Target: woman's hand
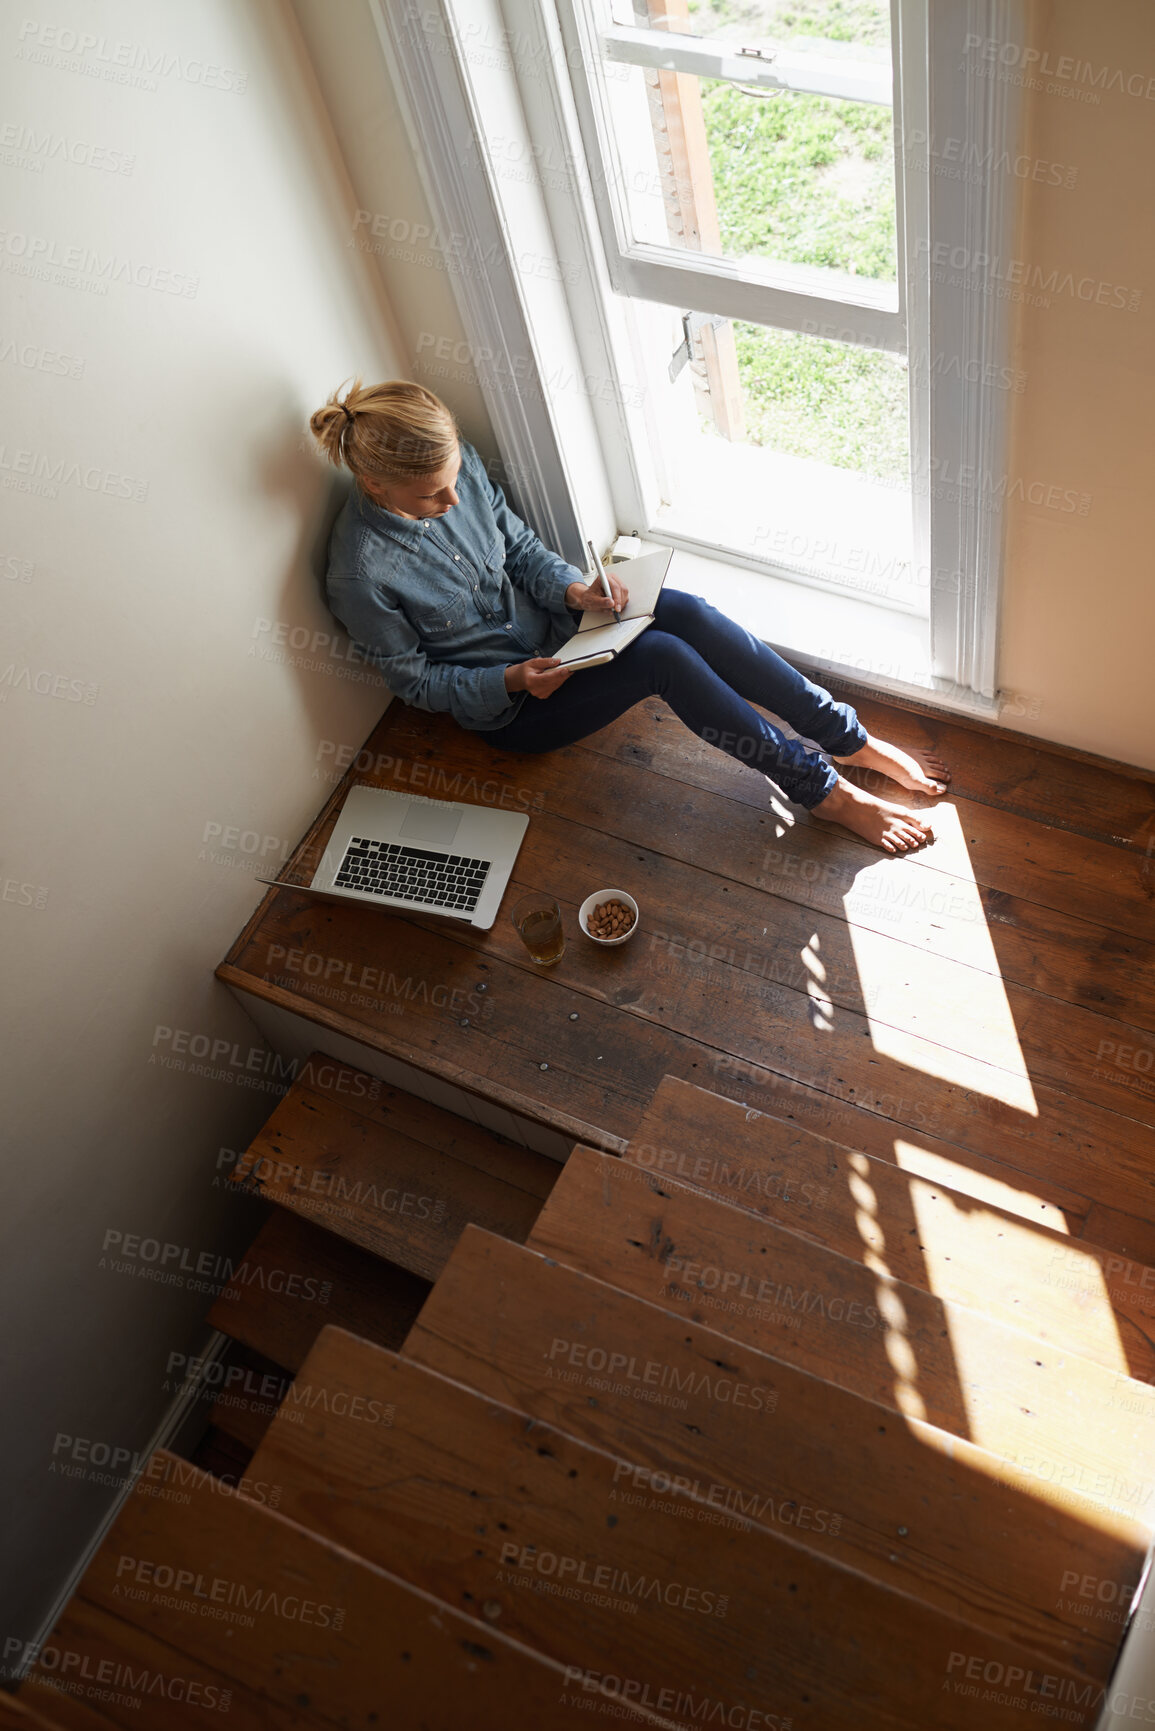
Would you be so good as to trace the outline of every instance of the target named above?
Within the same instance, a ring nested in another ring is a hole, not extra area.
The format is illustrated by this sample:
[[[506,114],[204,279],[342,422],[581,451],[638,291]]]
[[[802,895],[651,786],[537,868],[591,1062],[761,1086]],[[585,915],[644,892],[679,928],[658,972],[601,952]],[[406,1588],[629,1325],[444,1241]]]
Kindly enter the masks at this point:
[[[507,666],[505,673],[505,684],[508,692],[527,691],[531,696],[544,699],[565,682],[573,671],[571,667],[560,665],[556,658],[536,657],[525,662]]]
[[[614,597],[612,602],[606,597],[598,579],[589,584],[578,582],[569,585],[565,593],[566,606],[574,610],[603,611],[607,613],[614,611],[623,612],[628,602],[628,590],[618,577],[609,569],[605,573]]]

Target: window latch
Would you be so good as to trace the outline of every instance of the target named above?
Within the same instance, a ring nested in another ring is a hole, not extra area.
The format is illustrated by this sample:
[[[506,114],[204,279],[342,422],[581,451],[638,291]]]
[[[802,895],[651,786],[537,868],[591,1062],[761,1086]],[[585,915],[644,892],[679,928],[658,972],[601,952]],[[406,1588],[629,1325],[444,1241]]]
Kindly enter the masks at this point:
[[[695,312],[682,315],[683,340],[673,354],[669,363],[668,376],[671,383],[675,381],[686,365],[695,358],[695,338],[698,332],[707,328],[720,328],[731,321],[718,315],[705,315]]]

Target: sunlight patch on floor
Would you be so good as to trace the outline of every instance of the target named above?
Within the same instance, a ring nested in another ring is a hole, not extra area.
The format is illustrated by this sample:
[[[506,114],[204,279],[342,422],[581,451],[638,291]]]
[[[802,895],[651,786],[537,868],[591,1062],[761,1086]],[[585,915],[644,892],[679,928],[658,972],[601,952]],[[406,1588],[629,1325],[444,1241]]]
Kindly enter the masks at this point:
[[[991,1294],[999,1299],[998,1318],[1031,1333],[1033,1324],[1043,1328],[1051,1341],[1062,1340],[1070,1349],[1124,1375],[1129,1368],[1099,1261],[1073,1241],[1056,1241],[1027,1223],[1007,1220],[968,1199],[953,1197],[936,1186],[915,1178],[910,1181],[909,1192],[930,1291],[949,1298],[959,1291],[957,1275],[961,1269],[978,1270],[977,1290],[987,1277]],[[1046,1315],[1038,1315],[1041,1294],[1045,1297]],[[1021,1310],[1014,1303],[1021,1296]]]
[[[773,819],[775,839],[781,839],[796,823],[795,816],[768,784],[768,806]]]
[[[964,1193],[980,1201],[1067,1235],[1070,1231],[1063,1211],[1034,1192],[976,1170],[964,1157],[957,1161],[930,1151],[910,1141],[896,1139],[894,1144],[895,1162],[903,1170]]]
[[[935,958],[854,926],[848,905],[848,928],[872,1042],[877,1053],[942,1080],[980,1092],[1037,1118],[1038,1110],[986,920],[974,922],[972,966],[936,970],[943,989],[937,988]],[[933,820],[936,831],[962,842],[959,814],[952,805],[934,807]],[[965,879],[977,891],[972,869]],[[898,870],[912,870],[896,862]],[[944,922],[954,916],[944,911]]]
[[[1142,1557],[1150,1544],[1150,1531],[1140,1520],[1125,1512],[1108,1508],[1066,1488],[1021,1471],[1011,1463],[926,1422],[915,1420],[907,1427],[924,1447],[1008,1487],[1011,1491],[1049,1505],[1060,1517],[1103,1532],[1131,1546],[1136,1557]]]

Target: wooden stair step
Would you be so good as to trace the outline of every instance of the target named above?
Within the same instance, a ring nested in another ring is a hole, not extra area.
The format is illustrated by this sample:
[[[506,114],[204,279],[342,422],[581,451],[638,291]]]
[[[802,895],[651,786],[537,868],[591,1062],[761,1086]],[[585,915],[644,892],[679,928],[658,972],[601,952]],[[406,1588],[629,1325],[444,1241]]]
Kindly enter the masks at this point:
[[[211,1422],[195,1444],[187,1449],[187,1458],[194,1464],[215,1477],[235,1486],[246,1476],[253,1450]]]
[[[296,1519],[559,1660],[585,1651],[597,1665],[651,1686],[696,1692],[730,1714],[741,1701],[790,1720],[801,1731],[1017,1725],[1021,1710],[983,1702],[981,1722],[974,1705],[949,1689],[952,1654],[982,1652],[990,1663],[1048,1672],[1082,1724],[1099,1689],[1088,1675],[889,1590],[759,1524],[713,1523],[717,1510],[688,1493],[683,1508],[651,1508],[622,1489],[629,1464],[408,1360],[333,1329],[325,1331],[300,1375],[328,1397],[293,1424],[278,1416],[254,1462],[254,1470],[284,1486],[283,1508]],[[391,1428],[365,1423],[342,1408],[370,1397],[397,1413]]]
[[[67,1731],[70,1725],[84,1726],[96,1731],[102,1726],[106,1730],[112,1721],[88,1712],[84,1720],[71,1720],[61,1715],[57,1708],[62,1704],[67,1705],[67,1698],[60,1691],[39,1691],[35,1700],[31,1695],[26,1701],[8,1692],[0,1692],[0,1731]]]
[[[884,1161],[1024,1219],[1042,1224],[1148,1267],[1155,1267],[1155,1229],[1147,1218],[1091,1199],[1103,1166],[1093,1146],[1091,1164],[1075,1176],[1085,1189],[1073,1189],[1057,1180],[1048,1163],[1055,1132],[1053,1124],[1039,1160],[1037,1150],[1028,1170],[1013,1161],[1022,1159],[1023,1147],[1003,1144],[1006,1158],[996,1158],[958,1142],[946,1141],[930,1132],[938,1113],[927,1113],[922,1102],[897,1100],[885,1095],[871,1106],[839,1098],[803,1082],[773,1074],[736,1059],[721,1059],[714,1067],[709,1088],[741,1105],[754,1118],[765,1115],[804,1127],[817,1136]],[[1138,1207],[1146,1192],[1127,1182],[1128,1199]],[[759,1107],[752,1107],[747,1096],[756,1090]],[[905,1114],[913,1120],[910,1128],[901,1121]]]
[[[903,1168],[1033,1221],[1077,1232],[1091,1209],[1090,1196],[1058,1182],[1051,1173],[1027,1175],[1005,1162],[932,1134],[930,1121],[921,1122],[917,1103],[896,1102],[897,1107],[915,1119],[918,1127],[913,1129],[863,1104],[838,1098],[816,1087],[760,1072],[734,1061],[723,1061],[703,1087],[737,1103],[753,1117],[769,1116],[808,1130],[812,1135],[892,1163],[901,1162]],[[754,1082],[760,1104],[756,1107],[742,1096],[742,1082]]]
[[[34,1723],[58,1727],[60,1731],[108,1731],[115,1725],[140,1725],[139,1718],[119,1720],[99,1712],[56,1689],[51,1689],[39,1684],[22,1684],[17,1699],[38,1715],[37,1720],[24,1722],[30,1729]]]
[[[234,1691],[226,1722],[246,1731],[268,1724],[280,1731],[324,1725],[421,1727],[421,1731],[509,1731],[511,1703],[517,1703],[517,1722],[552,1731],[575,1731],[589,1723],[588,1697],[573,1685],[576,1660],[555,1663],[456,1609],[262,1506],[217,1485],[194,1468],[158,1451],[155,1478],[179,1469],[189,1500],[182,1505],[146,1494],[147,1473],[123,1506],[65,1614],[68,1629],[92,1642],[89,1651],[153,1663],[170,1675],[232,1684]],[[146,1695],[141,1709],[115,1721],[153,1731],[208,1723],[203,1706],[184,1710]],[[669,1720],[642,1707],[642,1722],[669,1726]],[[103,1623],[87,1616],[92,1608],[106,1614]],[[213,1605],[220,1616],[204,1615],[204,1605]]]
[[[877,1276],[862,1264],[686,1185],[580,1146],[573,1151],[529,1241],[530,1247],[885,1405],[976,1443],[1026,1471],[1152,1526],[1154,1485],[1147,1466],[1155,1457],[1155,1390],[909,1284]]]
[[[169,1727],[204,1727],[220,1718],[233,1731],[293,1731],[294,1727],[319,1724],[313,1716],[281,1708],[246,1685],[159,1639],[143,1625],[135,1606],[123,1606],[116,1615],[74,1595],[57,1621],[47,1647],[68,1658],[70,1694],[63,1697],[51,1684],[60,1664],[36,1666],[20,1689],[21,1699],[48,1705],[62,1701],[88,1715],[92,1711],[78,1701],[77,1694],[107,1701],[108,1718],[61,1718],[61,1725],[71,1731],[115,1724],[147,1731],[169,1731]]]
[[[625,1153],[628,1162],[707,1192],[856,1260],[880,1258],[894,1277],[970,1307],[1145,1382],[1155,1382],[1155,1271],[970,1197],[882,1160],[839,1146],[793,1124],[765,1114],[751,1114],[732,1101],[670,1076],[664,1078]]]
[[[310,1121],[319,1112],[328,1123],[322,1100],[338,1104],[376,1130],[400,1134],[545,1200],[556,1177],[558,1162],[494,1133],[478,1123],[338,1061],[323,1052],[313,1052],[296,1079],[302,1094],[292,1090],[280,1103],[251,1146],[268,1137],[268,1151],[277,1157],[273,1136],[294,1139],[302,1134],[307,1142],[318,1130]]]
[[[1097,1203],[1092,1206],[1084,1228],[1084,1237],[1098,1246],[1108,1248],[1117,1255],[1146,1267],[1155,1267],[1155,1219],[1141,1218]]]
[[[808,1547],[970,1623],[999,1632],[1059,1660],[1075,1655],[1092,1675],[1107,1676],[1122,1629],[1070,1611],[1055,1586],[1065,1575],[1115,1583],[1127,1599],[1139,1582],[1149,1542],[1148,1529],[1075,1498],[1048,1504],[1038,1485],[985,1451],[916,1420],[896,1421],[892,1411],[535,1252],[472,1228],[468,1227],[405,1343],[404,1356],[623,1459],[693,1482],[721,1509],[752,1509]],[[640,1488],[654,1498],[653,1481],[643,1470]]]
[[[228,1437],[245,1453],[251,1455],[261,1440],[292,1383],[293,1377],[290,1370],[247,1348],[231,1346],[217,1363],[223,1367],[222,1390],[209,1411],[209,1423]]]
[[[434,1280],[467,1221],[518,1240],[523,1241],[559,1168],[556,1162],[518,1147],[472,1123],[316,1053],[236,1166],[233,1182],[424,1278]]]
[[[216,1300],[207,1318],[212,1326],[293,1371],[303,1363],[321,1328],[332,1323],[385,1346],[398,1347],[430,1288],[429,1282],[289,1211],[275,1210],[245,1254],[246,1276],[233,1281]],[[324,1302],[310,1301],[314,1294]]]

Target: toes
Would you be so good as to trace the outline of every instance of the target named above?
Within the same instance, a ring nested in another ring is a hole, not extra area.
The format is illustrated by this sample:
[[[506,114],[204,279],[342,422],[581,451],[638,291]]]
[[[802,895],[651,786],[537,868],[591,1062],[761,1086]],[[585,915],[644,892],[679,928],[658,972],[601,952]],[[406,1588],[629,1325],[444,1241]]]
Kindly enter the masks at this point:
[[[912,821],[906,823],[892,823],[884,833],[884,841],[891,844],[891,851],[913,851],[933,841],[933,831]]]

